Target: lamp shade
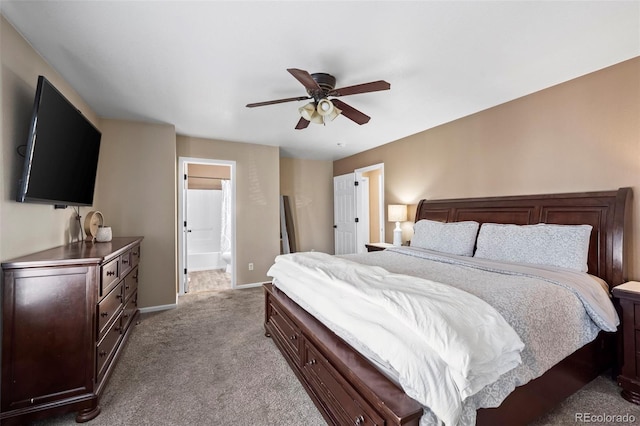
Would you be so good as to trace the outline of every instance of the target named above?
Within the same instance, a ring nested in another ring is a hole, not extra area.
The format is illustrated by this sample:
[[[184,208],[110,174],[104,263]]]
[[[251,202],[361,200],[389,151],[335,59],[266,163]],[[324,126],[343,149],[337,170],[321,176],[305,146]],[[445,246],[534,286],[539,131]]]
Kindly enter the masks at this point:
[[[393,222],[401,222],[407,220],[407,205],[393,205],[389,204],[388,207],[388,221]]]
[[[320,99],[322,100],[318,101],[317,107],[317,111],[321,116],[325,116],[329,115],[333,112],[334,106],[332,102],[327,99]]]
[[[316,109],[314,103],[313,104],[312,102],[307,104],[300,108],[299,107],[299,112],[303,118],[304,118],[309,121],[312,121],[312,116],[316,113]]]
[[[325,116],[324,116],[326,120],[327,116],[330,120],[334,120],[337,116],[341,114],[342,110],[338,109],[339,108],[334,107],[331,113]]]
[[[320,124],[324,123],[323,115],[322,117],[316,110],[316,105],[312,102],[307,104],[300,108],[299,107],[299,112],[302,117],[307,120],[313,123]]]

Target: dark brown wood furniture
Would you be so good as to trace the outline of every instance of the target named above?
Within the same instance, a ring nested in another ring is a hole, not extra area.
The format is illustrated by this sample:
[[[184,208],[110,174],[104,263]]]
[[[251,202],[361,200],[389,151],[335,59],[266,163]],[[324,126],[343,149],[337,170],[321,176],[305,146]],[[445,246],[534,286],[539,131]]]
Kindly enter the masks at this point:
[[[622,313],[622,329],[623,351],[622,349],[623,359],[621,373],[618,377],[618,383],[622,388],[621,395],[627,400],[636,404],[640,404],[640,282],[635,281],[631,281],[614,288],[613,294],[619,301]]]
[[[76,421],[83,422],[95,418],[100,412],[99,399],[138,314],[137,301],[138,271],[141,237],[118,238],[102,243],[78,242],[3,262],[2,305],[2,354],[0,420],[3,425],[22,424],[35,419],[77,411]]]
[[[386,248],[394,246],[392,244],[386,243],[369,243],[364,245],[366,247],[368,252],[379,251],[385,250]]]
[[[265,327],[267,336],[271,336],[324,417],[331,424],[360,424],[417,425],[422,411],[419,404],[411,399],[350,346],[270,284],[265,284]],[[626,282],[624,239],[628,226],[631,191],[628,187],[614,191],[442,200],[422,200],[418,206],[415,220],[428,219],[446,222],[473,220],[481,222],[524,224],[546,223],[559,224],[588,224],[592,226],[588,263],[589,273],[603,278],[612,288]],[[616,334],[602,332],[595,341],[583,347],[556,365],[540,377],[516,389],[496,408],[478,410],[477,425],[512,424],[526,424],[548,411],[611,366],[616,360]]]

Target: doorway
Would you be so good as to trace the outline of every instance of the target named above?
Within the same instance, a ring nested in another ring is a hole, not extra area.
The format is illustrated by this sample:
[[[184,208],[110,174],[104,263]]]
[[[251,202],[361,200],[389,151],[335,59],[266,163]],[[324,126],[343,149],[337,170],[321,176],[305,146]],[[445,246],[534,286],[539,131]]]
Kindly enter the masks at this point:
[[[235,161],[179,157],[179,227],[180,277],[178,291],[179,295],[204,291],[217,291],[235,288]]]
[[[334,177],[334,230],[335,254],[361,253],[366,251],[366,244],[374,242],[384,242],[385,231],[384,196],[384,163],[357,169],[352,173]]]

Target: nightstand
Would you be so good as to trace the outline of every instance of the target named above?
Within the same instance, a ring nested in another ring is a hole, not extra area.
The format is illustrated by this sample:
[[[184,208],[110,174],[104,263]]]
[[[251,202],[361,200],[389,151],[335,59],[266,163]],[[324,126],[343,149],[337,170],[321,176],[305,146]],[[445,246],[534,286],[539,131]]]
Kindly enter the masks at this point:
[[[618,383],[622,388],[621,394],[623,398],[630,402],[640,405],[640,282],[635,281],[631,281],[618,286],[613,289],[613,295],[619,299],[622,312],[621,324],[623,344],[623,363],[621,373],[618,377]]]
[[[385,250],[386,248],[393,247],[393,244],[387,243],[369,243],[365,245],[368,251],[368,252],[379,251]]]

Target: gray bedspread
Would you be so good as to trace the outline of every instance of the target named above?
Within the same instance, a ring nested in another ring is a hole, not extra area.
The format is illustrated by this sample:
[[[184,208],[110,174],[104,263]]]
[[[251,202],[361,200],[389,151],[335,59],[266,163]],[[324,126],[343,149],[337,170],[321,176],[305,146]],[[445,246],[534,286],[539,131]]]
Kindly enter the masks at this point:
[[[396,248],[376,252],[343,256],[348,259],[364,264],[381,266],[391,272],[416,276],[451,285],[468,292],[484,300],[493,306],[515,330],[526,345],[522,353],[522,364],[465,401],[461,424],[470,425],[475,424],[476,410],[481,407],[497,407],[515,387],[522,385],[541,375],[555,364],[594,339],[601,330],[585,307],[585,301],[568,287],[550,280],[506,272],[499,272],[500,268],[474,267],[463,260],[461,265],[454,262],[420,259],[423,255],[418,250],[410,248]],[[423,418],[421,425],[440,423],[436,417],[428,413]]]

